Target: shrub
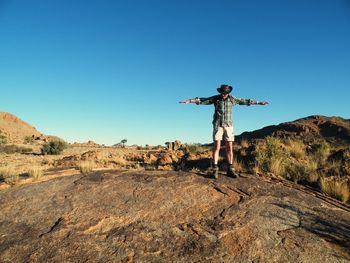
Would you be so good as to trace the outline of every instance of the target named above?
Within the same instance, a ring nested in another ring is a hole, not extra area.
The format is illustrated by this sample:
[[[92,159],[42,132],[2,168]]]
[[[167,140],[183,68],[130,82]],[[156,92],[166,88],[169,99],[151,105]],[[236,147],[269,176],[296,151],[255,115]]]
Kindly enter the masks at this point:
[[[44,144],[41,149],[42,154],[46,154],[57,155],[61,153],[62,153],[63,150],[67,148],[67,143],[61,140],[57,140],[55,141],[51,141]]]
[[[296,182],[294,183],[302,182],[306,182],[314,171],[313,171],[309,169],[305,165],[301,164],[291,164],[287,166],[286,167],[285,177],[290,180]]]
[[[7,138],[4,134],[3,136],[1,129],[0,131],[0,145],[6,144],[7,142]]]
[[[78,166],[79,169],[81,173],[85,174],[86,173],[92,172],[95,165],[96,164],[92,161],[81,161]]]
[[[267,172],[271,172],[278,175],[284,175],[285,169],[288,159],[288,155],[282,147],[282,142],[278,139],[270,136],[265,138],[264,144],[259,144],[256,150],[256,161],[259,168],[263,171]]]
[[[28,172],[28,175],[34,179],[35,180],[39,179],[43,174],[43,172],[42,168],[38,166],[33,166],[35,167],[30,168]]]
[[[0,145],[0,152],[9,154],[18,153],[25,153],[32,152],[32,148],[23,147],[14,145]]]
[[[295,182],[295,183],[304,182],[314,183],[318,181],[319,175],[317,171],[318,166],[316,161],[310,157],[306,157],[306,158],[301,161],[303,162],[293,163],[289,162],[286,166],[285,175],[286,178]]]
[[[346,203],[349,201],[350,196],[350,192],[348,184],[344,180],[344,182],[339,181],[336,177],[332,178],[328,178],[322,177],[320,180],[320,184],[321,190],[322,192],[343,202]]]

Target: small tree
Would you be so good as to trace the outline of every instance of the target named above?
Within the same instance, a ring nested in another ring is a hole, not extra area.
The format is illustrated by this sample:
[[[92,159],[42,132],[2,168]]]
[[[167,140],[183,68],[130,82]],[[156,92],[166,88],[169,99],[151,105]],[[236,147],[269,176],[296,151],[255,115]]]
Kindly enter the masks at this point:
[[[122,144],[124,148],[125,146],[126,141],[127,143],[127,139],[123,139],[122,141],[121,139],[121,144]]]

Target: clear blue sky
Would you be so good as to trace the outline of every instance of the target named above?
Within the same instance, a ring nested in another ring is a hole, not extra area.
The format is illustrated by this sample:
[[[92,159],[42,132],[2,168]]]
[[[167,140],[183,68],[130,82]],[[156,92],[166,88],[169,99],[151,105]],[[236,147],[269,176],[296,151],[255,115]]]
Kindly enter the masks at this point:
[[[70,142],[93,140],[99,143],[114,144],[124,138],[128,138],[128,144],[162,144],[167,141],[178,139],[184,142],[211,142],[213,106],[178,104],[179,100],[196,97],[206,97],[216,94],[216,88],[224,82],[234,86],[233,96],[272,102],[267,106],[235,106],[233,115],[236,134],[315,114],[350,118],[350,0],[264,0],[215,0],[210,1],[198,0],[135,0],[131,1],[81,0],[21,0],[0,0],[0,111],[10,112],[32,124],[43,133],[60,136]]]

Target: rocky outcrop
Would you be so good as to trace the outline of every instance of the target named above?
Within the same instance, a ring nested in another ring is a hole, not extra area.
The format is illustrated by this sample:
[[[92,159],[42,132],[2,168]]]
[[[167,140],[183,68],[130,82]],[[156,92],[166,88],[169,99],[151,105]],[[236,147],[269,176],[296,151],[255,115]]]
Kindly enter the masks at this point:
[[[128,162],[125,158],[123,154],[117,152],[113,152],[100,150],[90,150],[92,151],[87,151],[81,154],[70,155],[54,161],[53,166],[60,168],[65,168],[69,167],[70,168],[79,166],[80,162],[89,161],[94,164],[94,167],[105,168],[136,168],[138,162],[136,161]]]
[[[169,142],[167,145],[168,150],[175,151],[179,150],[180,149],[182,145],[181,141],[177,140],[173,141],[175,142]]]
[[[30,185],[16,187],[0,192],[0,262],[7,262],[350,262],[350,208],[320,194],[289,182],[270,178],[245,175],[237,180],[222,175],[218,180],[212,180],[205,174],[168,171],[120,171],[112,170],[64,177]]]
[[[87,140],[89,141],[81,143],[75,142],[71,145],[74,147],[100,147],[103,145],[100,145],[91,140]]]
[[[8,143],[23,143],[26,136],[36,138],[42,136],[40,132],[38,131],[32,126],[26,122],[25,122],[14,115],[10,113],[4,112],[0,112],[0,129],[2,133],[6,135]]]
[[[315,115],[288,122],[282,123],[278,125],[273,125],[265,127],[261,129],[250,132],[245,132],[238,136],[236,136],[237,141],[244,139],[252,140],[253,139],[261,139],[267,136],[275,136],[281,138],[300,138],[307,142],[309,141],[323,139],[337,145],[350,145],[350,121],[340,117],[331,117]]]

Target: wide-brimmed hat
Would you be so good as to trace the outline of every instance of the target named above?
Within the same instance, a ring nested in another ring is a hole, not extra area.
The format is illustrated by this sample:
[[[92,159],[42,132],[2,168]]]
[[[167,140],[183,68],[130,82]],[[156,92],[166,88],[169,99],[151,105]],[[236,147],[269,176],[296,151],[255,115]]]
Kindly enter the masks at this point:
[[[226,84],[222,84],[218,89],[217,87],[217,91],[220,93],[224,92],[226,93],[230,93],[232,90],[233,89],[232,86]]]

